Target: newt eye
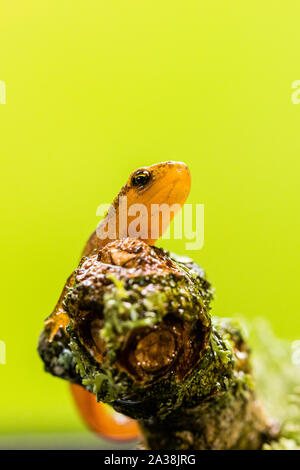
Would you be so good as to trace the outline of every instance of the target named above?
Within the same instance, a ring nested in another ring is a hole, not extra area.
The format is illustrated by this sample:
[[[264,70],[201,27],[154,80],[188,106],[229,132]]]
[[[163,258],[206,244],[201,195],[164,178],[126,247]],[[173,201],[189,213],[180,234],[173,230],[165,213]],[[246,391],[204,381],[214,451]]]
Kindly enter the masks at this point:
[[[139,170],[133,175],[132,180],[132,185],[140,188],[145,186],[149,181],[151,177],[151,173],[149,171],[145,170]]]

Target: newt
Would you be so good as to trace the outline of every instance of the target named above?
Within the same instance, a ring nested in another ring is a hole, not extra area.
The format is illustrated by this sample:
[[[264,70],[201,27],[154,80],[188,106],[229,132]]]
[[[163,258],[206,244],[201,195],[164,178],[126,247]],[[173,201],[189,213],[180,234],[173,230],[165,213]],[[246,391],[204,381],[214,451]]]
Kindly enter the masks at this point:
[[[98,233],[106,231],[112,217],[115,216],[115,239],[120,239],[128,236],[128,229],[135,216],[130,215],[130,208],[137,204],[143,204],[148,213],[147,232],[143,238],[146,243],[153,245],[161,236],[167,227],[161,215],[156,219],[157,227],[154,226],[153,216],[151,219],[151,205],[156,204],[167,204],[173,209],[167,222],[169,224],[185,202],[190,191],[191,180],[190,171],[185,163],[172,161],[167,161],[138,169],[133,172],[114,200],[106,215],[97,228],[90,236],[82,252],[82,257],[89,257],[110,242],[112,238],[99,238]],[[94,396],[75,384],[70,386],[76,403],[83,418],[92,429],[105,437],[122,440],[133,439],[140,433],[135,423],[124,418],[120,425],[120,418],[105,406],[96,402]],[[69,318],[64,307],[64,300],[75,280],[75,276],[73,272],[68,278],[54,310],[45,322],[45,330],[47,338],[47,343],[60,344],[66,343],[68,335],[66,330],[69,323]],[[120,203],[126,197],[127,209],[125,215],[120,211],[121,207]],[[47,352],[44,343],[40,348],[42,356],[46,361]],[[123,227],[120,223],[123,217],[127,217],[123,222]],[[70,375],[69,380],[73,381],[74,377]],[[57,364],[55,370],[59,370]]]
[[[144,447],[148,449],[169,449],[173,450],[300,448],[300,431],[297,424],[287,431],[266,413],[256,391],[248,343],[238,323],[230,319],[211,317],[213,290],[202,269],[189,258],[175,255],[154,246],[156,239],[149,232],[144,239],[128,237],[129,233],[120,231],[119,226],[114,240],[98,240],[95,233],[90,237],[79,265],[72,274],[57,307],[47,321],[39,343],[39,351],[47,371],[72,383],[72,389],[79,411],[90,428],[100,434],[116,440],[135,438],[141,433]],[[190,175],[186,165],[167,161],[161,165],[166,172],[159,172],[152,184],[149,168],[159,169],[157,165],[135,171],[112,205],[116,212],[120,209],[120,195],[129,194],[129,205],[144,201],[148,207],[153,202],[183,205],[190,188]],[[156,232],[159,236],[166,228],[160,219]],[[100,228],[109,222],[113,210],[104,219]],[[164,186],[170,170],[174,177]],[[122,416],[107,411],[108,405]],[[125,415],[133,420],[120,423]]]

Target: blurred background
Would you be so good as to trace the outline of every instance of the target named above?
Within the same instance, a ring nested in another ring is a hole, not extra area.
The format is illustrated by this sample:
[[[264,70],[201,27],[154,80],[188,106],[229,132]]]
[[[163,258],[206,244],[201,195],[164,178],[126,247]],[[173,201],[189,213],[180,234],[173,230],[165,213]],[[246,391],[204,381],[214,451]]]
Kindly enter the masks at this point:
[[[259,316],[269,319],[277,336],[294,340],[300,338],[299,285],[299,234],[300,106],[292,103],[292,83],[300,77],[299,3],[295,0],[264,2],[256,0],[249,2],[216,0],[212,2],[188,1],[89,0],[13,1],[0,0],[0,79],[6,83],[6,104],[0,105],[1,207],[1,304],[0,339],[6,343],[6,364],[0,364],[0,447],[98,447],[102,445],[116,448],[116,444],[102,443],[84,428],[70,398],[68,384],[45,373],[36,351],[37,342],[44,318],[51,313],[67,277],[76,265],[84,243],[97,224],[96,209],[99,204],[111,202],[132,171],[138,167],[170,159],[186,161],[192,173],[192,188],[188,203],[203,203],[205,207],[205,244],[201,251],[187,253],[203,266],[216,289],[214,315],[242,315],[250,319]],[[186,240],[163,240],[161,245],[184,254]]]

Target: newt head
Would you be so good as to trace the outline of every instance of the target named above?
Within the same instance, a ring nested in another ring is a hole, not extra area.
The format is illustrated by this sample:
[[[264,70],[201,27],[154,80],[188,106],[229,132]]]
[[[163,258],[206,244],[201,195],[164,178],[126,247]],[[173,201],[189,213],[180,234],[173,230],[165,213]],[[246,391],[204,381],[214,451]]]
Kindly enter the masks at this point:
[[[136,170],[131,174],[127,183],[120,192],[128,197],[128,205],[135,203],[141,203],[146,205],[151,204],[166,204],[170,205],[177,204],[182,206],[186,200],[190,190],[191,182],[191,177],[189,169],[185,163],[173,161],[167,161],[152,165],[148,167],[143,167]]]
[[[190,171],[184,162],[168,161],[137,169],[133,172],[113,202],[106,216],[99,225],[96,231],[97,236],[93,235],[83,254],[90,254],[94,248],[98,250],[111,240],[129,237],[143,239],[146,243],[154,244],[167,228],[174,217],[184,205],[190,191],[191,181]],[[131,229],[135,230],[134,234]]]

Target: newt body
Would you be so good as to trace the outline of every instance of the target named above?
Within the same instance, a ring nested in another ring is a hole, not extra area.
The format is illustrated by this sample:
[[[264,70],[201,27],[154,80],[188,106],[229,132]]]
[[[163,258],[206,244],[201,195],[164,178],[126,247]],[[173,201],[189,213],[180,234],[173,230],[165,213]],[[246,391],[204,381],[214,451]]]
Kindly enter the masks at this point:
[[[107,214],[88,240],[82,252],[82,256],[89,257],[110,242],[111,238],[99,238],[98,233],[106,230],[113,216],[115,216],[115,239],[121,239],[128,236],[128,229],[134,216],[130,214],[130,208],[137,204],[142,204],[147,211],[148,219],[146,225],[148,232],[143,234],[146,243],[153,244],[163,233],[167,227],[161,215],[154,222],[151,210],[152,204],[167,204],[172,210],[167,224],[171,221],[186,200],[190,190],[191,179],[188,167],[182,162],[168,161],[137,169],[133,172],[114,200]],[[74,384],[80,383],[74,371],[74,359],[68,347],[69,337],[67,330],[69,318],[65,310],[64,301],[75,280],[74,272],[68,278],[55,308],[51,315],[45,320],[45,329],[41,336],[39,344],[39,352],[45,364],[46,369],[58,377],[62,377]],[[74,385],[71,389],[80,412],[87,423],[93,430],[111,438],[127,439],[131,437],[135,438],[139,433],[137,427],[130,422],[119,425],[106,408],[94,403],[94,398]],[[126,197],[126,214],[122,213],[121,203]]]

